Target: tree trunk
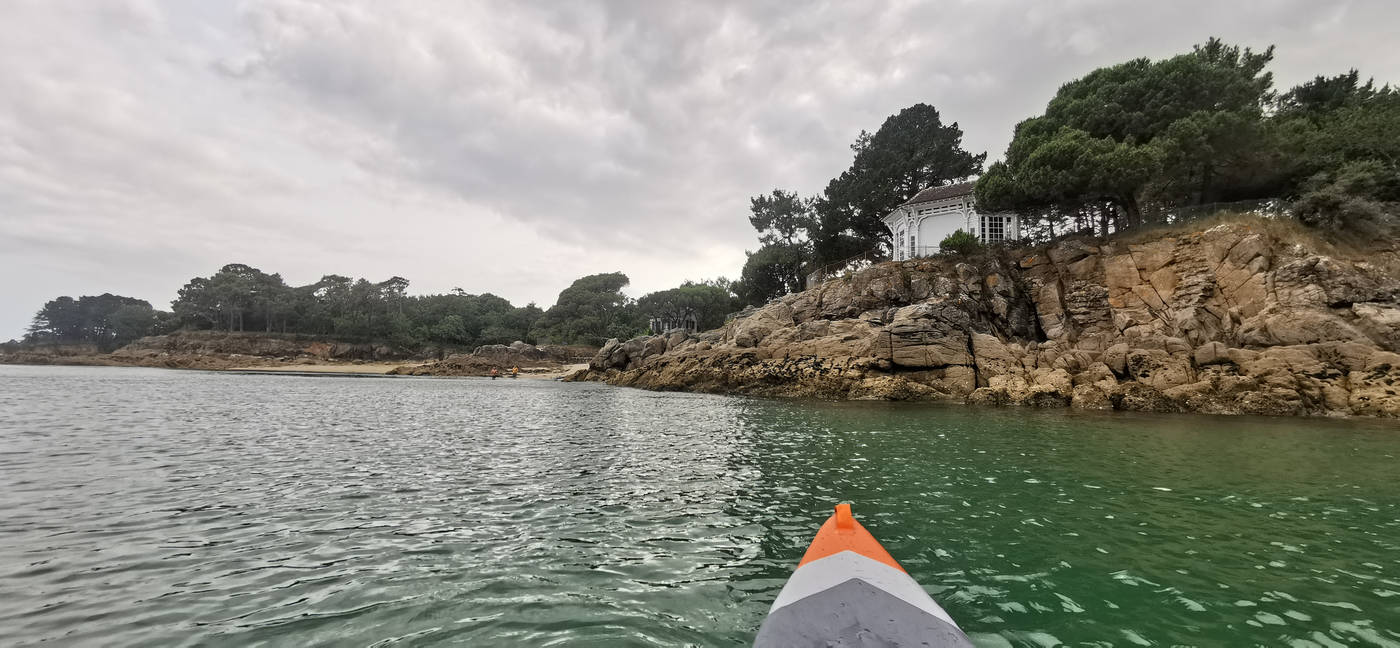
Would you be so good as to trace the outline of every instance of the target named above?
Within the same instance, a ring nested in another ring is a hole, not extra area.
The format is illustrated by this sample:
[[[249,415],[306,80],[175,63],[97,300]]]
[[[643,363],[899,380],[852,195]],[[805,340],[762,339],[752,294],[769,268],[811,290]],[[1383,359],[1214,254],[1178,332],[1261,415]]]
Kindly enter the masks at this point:
[[[1142,214],[1139,204],[1134,196],[1129,195],[1122,199],[1122,204],[1128,224],[1132,227],[1143,225]]]
[[[1199,192],[1197,204],[1205,204],[1210,196],[1212,182],[1213,178],[1211,165],[1203,162],[1201,172],[1201,183],[1199,187]]]

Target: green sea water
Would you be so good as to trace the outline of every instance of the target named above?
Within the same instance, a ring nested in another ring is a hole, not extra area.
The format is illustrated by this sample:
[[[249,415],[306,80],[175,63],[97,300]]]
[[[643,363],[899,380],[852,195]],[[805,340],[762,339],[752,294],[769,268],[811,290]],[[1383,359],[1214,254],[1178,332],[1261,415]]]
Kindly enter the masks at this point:
[[[0,646],[746,646],[812,535],[837,501],[852,501],[857,516],[981,646],[1400,646],[1400,427],[1393,422],[1092,414],[877,403],[784,402],[524,380],[293,377],[131,369],[0,366]]]

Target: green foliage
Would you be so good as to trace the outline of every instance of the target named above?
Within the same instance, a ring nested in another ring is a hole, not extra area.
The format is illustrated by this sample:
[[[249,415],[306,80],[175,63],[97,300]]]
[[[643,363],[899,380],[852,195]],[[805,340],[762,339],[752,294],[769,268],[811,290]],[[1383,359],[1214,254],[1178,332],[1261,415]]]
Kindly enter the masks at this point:
[[[831,262],[859,254],[888,241],[889,234],[880,219],[925,188],[962,180],[981,172],[985,154],[971,154],[961,148],[962,132],[957,123],[944,125],[936,108],[920,103],[905,109],[887,119],[875,133],[862,132],[851,147],[855,154],[851,167],[829,183],[822,198],[815,203],[819,221],[811,237],[816,258],[824,262]]]
[[[1384,211],[1380,199],[1400,192],[1400,174],[1378,161],[1349,162],[1333,173],[1319,173],[1308,181],[1305,191],[1294,206],[1294,214],[1303,224],[1330,231],[1368,231],[1383,218]]]
[[[743,303],[754,305],[762,304],[773,298],[801,290],[804,283],[803,269],[807,259],[806,251],[801,247],[782,244],[768,244],[749,254],[742,271],[740,297]]]
[[[1188,53],[1160,61],[1139,59],[1100,69],[1061,87],[1042,115],[1019,123],[1003,163],[994,164],[976,185],[977,203],[988,210],[1059,210],[1064,213],[1105,201],[1117,208],[1117,230],[1142,222],[1141,204],[1149,200],[1177,203],[1194,203],[1255,197],[1276,188],[1277,175],[1261,168],[1269,156],[1260,154],[1269,136],[1262,124],[1264,110],[1271,100],[1272,74],[1263,71],[1272,58],[1272,48],[1257,53],[1212,39]]]
[[[1018,124],[1004,161],[992,165],[976,186],[976,200],[983,209],[1021,211],[1023,222],[1050,232],[1093,226],[1102,233],[1134,227],[1177,206],[1258,198],[1300,198],[1298,216],[1314,224],[1358,223],[1375,217],[1378,202],[1400,200],[1400,188],[1390,182],[1400,168],[1400,138],[1388,135],[1400,131],[1400,92],[1361,79],[1356,69],[1334,77],[1319,76],[1276,97],[1271,90],[1272,77],[1265,69],[1272,57],[1272,47],[1260,53],[1211,40],[1188,53],[1158,61],[1139,59],[1099,69],[1061,87],[1043,114]],[[1359,190],[1361,177],[1376,179],[1374,192]]]
[[[172,309],[185,326],[193,328],[210,328],[242,331],[260,324],[266,330],[271,331],[275,322],[285,319],[290,290],[277,273],[269,275],[244,264],[227,264],[209,278],[194,278],[180,289],[177,300],[172,303]]]
[[[797,246],[803,243],[817,224],[814,199],[799,197],[796,193],[775,189],[770,195],[762,195],[751,198],[751,208],[750,223],[760,234],[760,240],[764,245],[777,244]]]
[[[1317,121],[1326,121],[1328,115],[1339,109],[1356,106],[1393,93],[1392,89],[1388,87],[1377,89],[1371,79],[1361,84],[1359,70],[1352,69],[1345,73],[1331,77],[1319,75],[1312,80],[1299,85],[1279,97],[1278,106],[1279,113],[1287,117],[1305,117]]]
[[[946,254],[968,255],[978,251],[983,247],[977,237],[969,232],[958,229],[943,239],[939,244],[940,251]]]
[[[24,341],[31,344],[94,344],[106,352],[150,333],[157,320],[157,315],[149,303],[143,300],[106,293],[98,296],[82,296],[77,299],[65,296],[47,302],[34,317]]]
[[[739,296],[740,303],[762,303],[774,296],[785,294],[801,284],[802,269],[812,261],[812,237],[818,235],[821,226],[816,211],[817,199],[801,198],[795,193],[774,189],[772,193],[751,198],[750,222],[759,233],[762,246],[758,252],[748,254],[748,260],[741,272],[741,279],[725,289]]]
[[[533,303],[517,308],[505,299],[491,294],[471,295],[458,288],[447,294],[408,296],[409,280],[395,276],[379,283],[330,274],[307,286],[288,286],[278,274],[268,274],[244,264],[228,264],[211,276],[191,278],[180,290],[170,313],[153,310],[147,302],[111,295],[78,298],[61,297],[47,303],[36,316],[25,339],[27,343],[96,343],[104,349],[113,349],[141,336],[167,333],[180,329],[270,332],[381,342],[404,348],[470,349],[483,344],[506,344],[519,340],[535,342],[530,331],[546,314]],[[639,328],[633,308],[616,290],[627,283],[625,275],[587,276],[561,295],[566,305],[543,330],[551,334],[564,329],[590,330],[590,326],[604,332],[593,335],[563,335],[571,343],[604,335],[629,335]],[[621,300],[621,316],[604,307],[603,324],[590,320],[566,323],[566,310],[595,318],[598,314],[580,306],[577,300],[592,292],[611,293],[607,300]]]
[[[177,331],[181,326],[179,317],[172,312],[168,311],[153,310],[154,317],[147,335],[165,335]]]
[[[1337,176],[1347,164],[1370,161],[1380,164],[1385,169],[1381,174],[1395,174],[1400,167],[1400,138],[1390,135],[1400,131],[1400,93],[1389,87],[1375,88],[1372,82],[1360,83],[1356,70],[1334,77],[1319,77],[1283,95],[1273,126],[1280,154],[1289,164],[1293,193],[1298,194],[1318,189],[1317,175]],[[1375,199],[1389,201],[1400,201],[1400,193],[1381,186]]]
[[[637,309],[644,318],[656,318],[670,322],[683,322],[688,315],[694,314],[700,331],[713,329],[723,325],[725,316],[743,307],[743,302],[731,290],[731,282],[721,278],[713,282],[698,283],[686,281],[679,287],[647,294],[637,301]]]
[[[537,339],[558,344],[583,344],[600,346],[610,338],[628,339],[645,329],[645,321],[638,313],[636,307],[620,290],[629,283],[628,277],[621,272],[588,275],[575,281],[572,285],[561,292],[555,305],[543,313],[534,324],[531,334]]]
[[[1143,145],[1167,132],[1172,125],[1199,112],[1258,112],[1271,97],[1272,75],[1263,71],[1274,55],[1272,46],[1261,53],[1225,44],[1213,37],[1189,53],[1156,62],[1141,58],[1117,65],[1098,69],[1080,79],[1064,84],[1047,106],[1044,118],[1056,129],[1066,126],[1087,132],[1093,137],[1108,137],[1117,142],[1133,140]]]
[[[147,335],[152,331],[156,322],[156,313],[148,303],[129,303],[121,306],[111,313],[108,319],[112,332],[111,344],[115,348]]]
[[[483,344],[530,340],[529,331],[542,312],[533,304],[517,309],[506,300],[492,294],[472,295],[458,289],[449,294],[407,296],[408,280],[397,276],[378,282],[327,274],[315,283],[297,287],[287,286],[278,274],[268,274],[244,264],[228,264],[212,276],[194,278],[182,288],[172,306],[179,325],[187,328],[308,334],[351,340],[376,340],[402,347],[470,348]]]
[[[749,254],[735,292],[744,303],[760,304],[778,296],[802,289],[804,270],[868,253],[878,245],[888,245],[889,234],[880,219],[924,188],[965,179],[980,172],[986,154],[971,154],[961,148],[962,132],[956,123],[944,125],[937,109],[921,102],[889,117],[874,134],[863,130],[851,148],[855,155],[850,168],[831,181],[820,198],[805,198],[777,188],[771,194],[751,197],[750,222],[760,235],[761,249]]]

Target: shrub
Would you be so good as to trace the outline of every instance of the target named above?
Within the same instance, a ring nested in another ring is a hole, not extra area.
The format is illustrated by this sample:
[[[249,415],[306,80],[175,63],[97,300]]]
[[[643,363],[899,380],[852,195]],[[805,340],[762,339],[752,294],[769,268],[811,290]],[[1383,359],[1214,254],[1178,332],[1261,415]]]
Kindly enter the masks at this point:
[[[974,253],[981,249],[982,245],[975,235],[961,229],[959,229],[946,237],[939,243],[939,247],[942,252],[961,255],[966,255]]]
[[[1396,174],[1377,161],[1350,162],[1332,173],[1319,173],[1306,182],[1305,191],[1294,206],[1294,215],[1302,224],[1319,229],[1336,230],[1372,224],[1383,218],[1383,206],[1379,201],[1391,196],[1397,183]]]

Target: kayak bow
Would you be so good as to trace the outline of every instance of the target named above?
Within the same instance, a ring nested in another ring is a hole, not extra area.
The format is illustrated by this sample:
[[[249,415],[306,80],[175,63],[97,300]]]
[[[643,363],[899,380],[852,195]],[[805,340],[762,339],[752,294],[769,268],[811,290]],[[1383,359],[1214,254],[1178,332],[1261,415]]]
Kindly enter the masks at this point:
[[[971,648],[971,642],[951,618],[852,515],[849,503],[837,504],[834,514],[823,524],[799,564],[778,595],[756,637],[754,648],[813,646],[921,646],[931,648]]]

